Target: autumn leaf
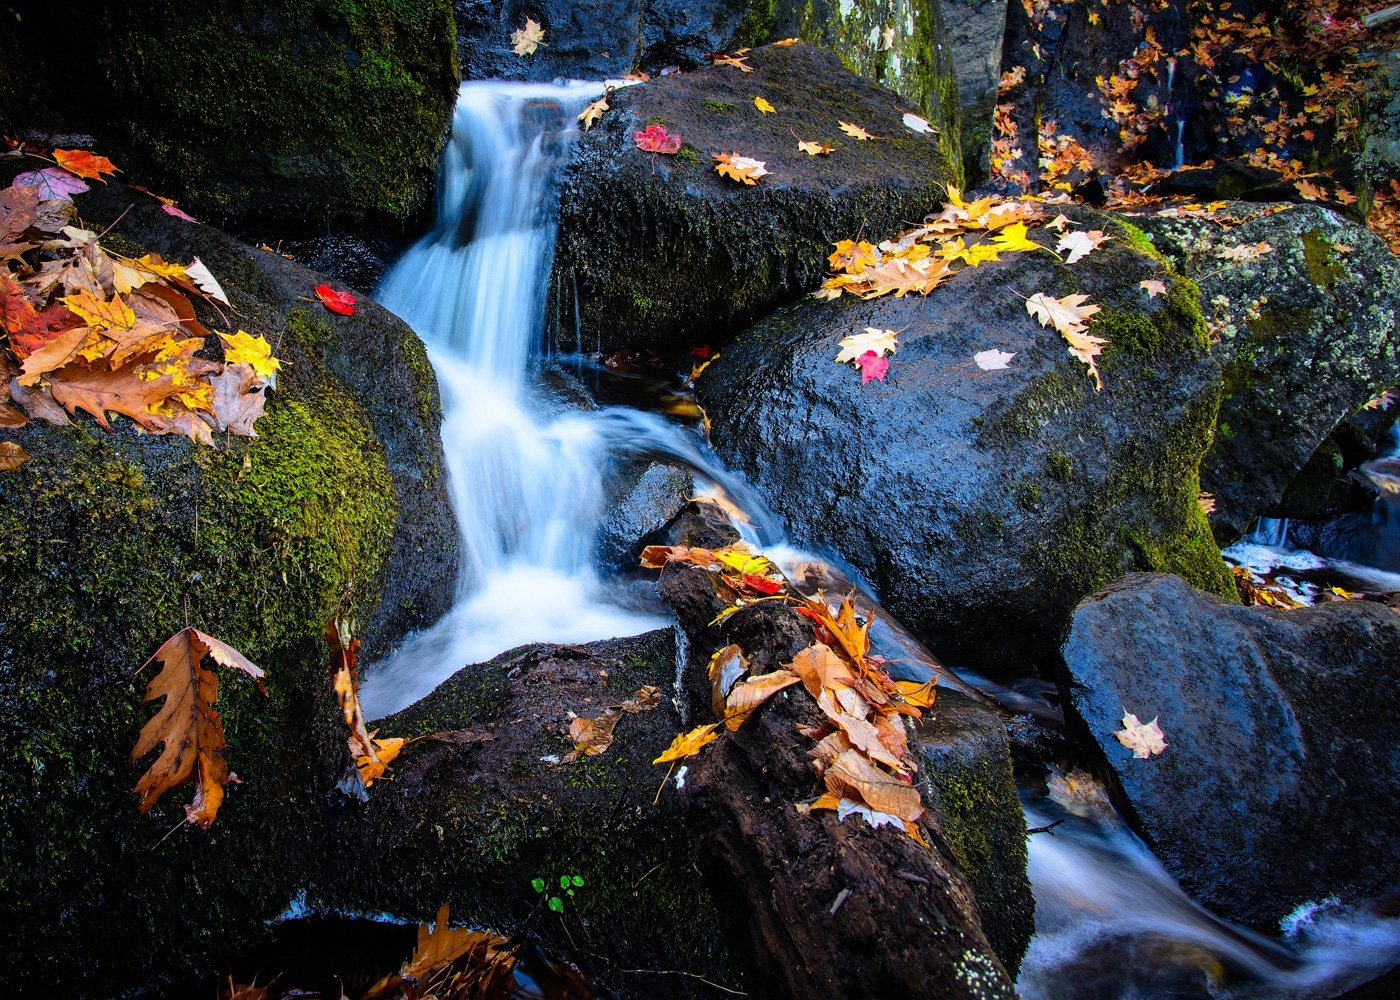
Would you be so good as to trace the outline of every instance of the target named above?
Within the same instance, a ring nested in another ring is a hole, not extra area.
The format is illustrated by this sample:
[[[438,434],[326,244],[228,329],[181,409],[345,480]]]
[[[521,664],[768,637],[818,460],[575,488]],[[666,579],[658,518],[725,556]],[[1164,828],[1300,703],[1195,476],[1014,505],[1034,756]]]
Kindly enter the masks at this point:
[[[905,113],[902,117],[902,121],[905,127],[916,133],[925,134],[937,134],[938,130],[925,119],[912,113]]]
[[[1156,716],[1150,723],[1142,724],[1137,716],[1124,710],[1122,722],[1124,729],[1113,734],[1121,744],[1132,751],[1135,758],[1146,759],[1153,755],[1162,753],[1167,746]]]
[[[725,701],[724,724],[731,731],[737,731],[756,709],[769,699],[773,694],[801,681],[798,675],[787,670],[778,670],[771,673],[748,678],[731,689]]]
[[[669,134],[661,124],[651,124],[641,131],[634,133],[634,141],[637,147],[646,152],[673,155],[678,153],[681,147],[682,141],[679,134]]]
[[[167,203],[161,205],[161,210],[167,214],[185,221],[198,224],[198,220],[178,208],[176,204],[172,203]]]
[[[329,311],[343,315],[353,315],[358,311],[353,308],[356,298],[352,293],[333,290],[329,285],[321,284],[314,288],[315,295]]]
[[[1003,352],[999,350],[993,349],[979,352],[974,355],[974,361],[981,370],[987,371],[1008,369],[1010,360],[1015,357],[1017,352]]]
[[[94,329],[103,330],[110,328],[121,330],[129,329],[135,325],[136,319],[134,312],[115,293],[110,301],[104,301],[85,291],[59,299],[67,308]]]
[[[719,723],[711,723],[697,727],[689,732],[677,735],[670,745],[659,757],[654,760],[652,764],[668,763],[698,754],[703,747],[720,737],[715,731]]]
[[[514,973],[517,957],[510,940],[485,930],[452,929],[449,925],[449,905],[444,903],[431,927],[426,923],[420,925],[417,945],[412,956],[399,970],[375,983],[363,996],[362,1000],[387,1000],[391,997],[412,996],[439,997],[443,1000],[505,1000],[515,993],[517,985]]]
[[[150,659],[161,661],[163,668],[148,684],[143,701],[166,699],[157,713],[143,726],[129,760],[133,764],[160,745],[163,752],[136,784],[139,813],[145,814],[167,790],[191,780],[196,782],[195,798],[185,809],[187,822],[206,828],[213,822],[223,798],[223,788],[232,777],[221,752],[227,746],[217,711],[212,707],[218,696],[217,677],[200,665],[203,658],[217,648],[216,661],[240,670],[259,681],[265,674],[233,648],[189,626],[167,639]]]
[[[1387,410],[1400,398],[1400,394],[1394,389],[1388,389],[1370,398],[1362,407],[1363,410]]]
[[[1056,250],[1069,250],[1070,254],[1065,260],[1065,264],[1073,264],[1112,238],[1100,230],[1070,232],[1062,236],[1061,235]]]
[[[584,755],[591,756],[603,753],[610,747],[613,741],[613,732],[623,713],[619,708],[607,708],[595,719],[576,717],[571,720],[569,728],[569,736],[574,745],[574,750],[559,760],[561,764],[572,763]]]
[[[867,327],[863,333],[851,335],[840,341],[840,350],[834,361],[838,363],[853,362],[867,352],[873,352],[879,355],[892,354],[896,351],[898,332]]]
[[[152,409],[167,399],[186,391],[187,386],[178,382],[173,371],[160,372],[153,378],[144,378],[143,365],[129,364],[116,371],[88,368],[74,363],[50,373],[50,389],[55,400],[66,408],[70,414],[82,409],[93,415],[104,431],[112,429],[105,416],[108,411],[125,415],[148,431],[164,433],[172,426],[167,419],[154,413]]]
[[[799,151],[815,156],[818,155],[828,155],[832,152],[834,147],[828,142],[812,142],[799,140],[798,145]]]
[[[0,471],[9,472],[15,471],[30,458],[20,445],[12,441],[0,442]]]
[[[610,110],[606,93],[604,96],[588,104],[582,112],[577,116],[577,120],[583,122],[585,131],[589,130],[602,116],[603,112]]]
[[[512,50],[517,55],[531,55],[541,46],[545,45],[544,41],[545,33],[540,24],[532,19],[527,18],[525,27],[517,30],[511,34]]]
[[[224,347],[226,363],[232,365],[246,363],[250,365],[259,378],[268,379],[281,368],[281,362],[271,356],[272,348],[263,336],[254,337],[241,330],[231,334],[218,333]]]
[[[749,670],[749,662],[740,646],[736,644],[730,644],[712,655],[707,672],[711,685],[712,711],[718,720],[723,721],[727,716],[726,707],[729,694],[738,680]]]
[[[757,178],[767,175],[765,162],[733,153],[731,154],[712,154],[712,158],[717,161],[715,169],[719,174],[748,185],[754,185]]]
[[[1139,282],[1139,287],[1146,291],[1150,299],[1160,295],[1165,295],[1167,291],[1167,286],[1163,281],[1152,279],[1145,279]]]
[[[871,243],[842,240],[835,244],[835,250],[827,259],[833,269],[843,269],[851,272],[858,273],[868,266],[872,266],[878,263],[879,255],[876,249]]]
[[[1325,200],[1327,194],[1310,180],[1296,180],[1294,185],[1299,194],[1306,200],[1311,201]]]
[[[352,733],[348,738],[348,748],[355,761],[358,773],[365,788],[371,787],[374,781],[382,778],[387,771],[387,765],[395,759],[407,741],[401,737],[378,739],[378,729],[367,735],[373,746],[374,754]]]
[[[1061,212],[1051,221],[1045,224],[1045,228],[1055,230],[1064,234],[1067,226],[1074,225],[1072,221]]]
[[[1096,389],[1102,389],[1102,384],[1094,359],[1102,350],[1105,340],[1084,333],[1092,316],[1101,310],[1098,305],[1085,305],[1087,294],[1074,294],[1057,299],[1042,293],[1036,293],[1027,300],[1027,311],[1038,319],[1043,327],[1052,323],[1068,344],[1068,352],[1086,364],[1096,383]]]
[[[902,697],[905,702],[918,708],[930,708],[934,705],[936,697],[936,677],[922,683],[913,681],[900,680],[895,682]]]
[[[630,714],[636,714],[641,712],[653,710],[661,704],[663,697],[661,688],[651,685],[646,685],[638,689],[632,698],[625,701],[617,707]]]
[[[1046,783],[1050,799],[1073,814],[1082,817],[1110,815],[1112,810],[1106,790],[1091,774],[1076,767],[1067,773],[1054,769]]]
[[[732,54],[710,53],[706,56],[710,61],[712,66],[728,66],[739,69],[747,74],[753,72],[752,68],[744,61],[743,53],[749,51],[745,49]]]
[[[993,245],[1001,252],[1042,250],[1053,253],[1048,247],[1044,247],[1027,238],[1027,228],[1024,222],[1017,222],[1004,226],[993,238]]]
[[[917,789],[876,767],[854,749],[839,755],[822,776],[829,791],[840,796],[863,802],[874,810],[896,816],[905,821],[912,822],[922,818],[924,811]]]
[[[97,155],[85,150],[73,150],[53,149],[53,156],[58,165],[71,173],[84,178],[102,180],[101,174],[120,172],[106,157]]]
[[[361,778],[370,780],[382,776],[384,769],[371,766],[379,761],[377,744],[367,731],[358,695],[357,657],[360,644],[348,622],[342,622],[337,613],[328,623],[325,638],[331,649],[331,661],[329,667],[333,691],[342,710],[343,719],[348,727],[351,751]],[[362,756],[368,759],[368,764],[362,766],[358,760]]]
[[[851,137],[861,141],[869,141],[877,138],[858,125],[838,120],[841,131]]]
[[[198,257],[194,257],[191,264],[184,269],[185,276],[208,297],[230,307],[231,305],[218,281]]]
[[[799,42],[801,40],[796,37],[790,37],[770,43],[774,46],[784,47],[793,45]]]
[[[52,167],[41,170],[22,173],[14,177],[13,187],[38,186],[40,200],[71,199],[72,195],[89,191],[90,187],[81,179],[62,169]]]
[[[754,96],[753,103],[758,110],[762,113],[774,113],[776,108],[761,96]]]
[[[862,384],[875,380],[884,381],[889,365],[888,361],[873,351],[868,351],[855,359],[854,364],[860,369]]]
[[[209,403],[211,414],[208,421],[214,430],[251,438],[257,437],[254,427],[256,420],[263,416],[266,399],[260,379],[254,367],[246,362],[226,364],[224,371],[208,378],[213,392]]]
[[[986,262],[999,260],[999,247],[986,243],[975,243],[966,247],[961,236],[960,236],[946,243],[934,253],[937,257],[945,260],[951,264],[960,261],[970,266],[975,267]]]
[[[1273,252],[1274,248],[1265,240],[1252,245],[1246,244],[1230,247],[1222,247],[1218,252],[1218,256],[1223,259],[1238,263],[1254,261],[1269,253]]]

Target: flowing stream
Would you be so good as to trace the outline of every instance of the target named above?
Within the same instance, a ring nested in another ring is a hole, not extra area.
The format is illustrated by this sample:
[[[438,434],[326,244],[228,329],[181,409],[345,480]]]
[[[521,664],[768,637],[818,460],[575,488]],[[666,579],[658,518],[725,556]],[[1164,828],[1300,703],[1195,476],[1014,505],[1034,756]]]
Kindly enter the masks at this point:
[[[489,82],[463,84],[442,171],[436,228],[405,255],[383,282],[377,298],[423,336],[441,388],[444,414],[442,436],[454,509],[460,526],[462,563],[454,607],[437,625],[413,636],[370,672],[360,694],[369,717],[384,716],[420,698],[457,670],[529,641],[580,642],[644,632],[670,623],[656,607],[640,608],[598,577],[594,564],[595,535],[606,508],[607,477],[617,459],[645,457],[687,466],[709,487],[721,489],[770,530],[740,529],[788,568],[809,555],[786,546],[777,524],[745,486],[726,474],[695,435],[653,414],[621,406],[586,409],[563,407],[537,385],[544,301],[554,246],[554,179],[573,139],[575,114],[600,90],[597,84],[540,85]],[[1112,812],[1089,818],[1056,813],[1041,799],[1026,797],[1028,826],[1063,820],[1053,833],[1030,837],[1030,873],[1037,902],[1036,933],[1017,988],[1029,1000],[1327,997],[1376,974],[1400,957],[1400,924],[1326,904],[1296,914],[1280,944],[1228,924],[1194,904]],[[886,654],[920,655],[921,647],[894,623],[878,623],[871,633]]]

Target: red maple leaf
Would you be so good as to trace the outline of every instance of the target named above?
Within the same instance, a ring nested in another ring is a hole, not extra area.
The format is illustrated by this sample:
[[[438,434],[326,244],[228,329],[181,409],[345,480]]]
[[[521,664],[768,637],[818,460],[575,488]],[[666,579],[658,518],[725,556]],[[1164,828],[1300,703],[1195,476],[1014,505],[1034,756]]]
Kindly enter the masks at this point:
[[[678,134],[674,135],[668,134],[663,126],[659,124],[653,124],[648,126],[642,131],[634,133],[634,140],[638,148],[647,152],[674,155],[678,153],[681,147],[681,138]]]
[[[768,578],[751,574],[743,574],[742,579],[743,583],[754,590],[770,595],[778,593],[782,588],[782,583]]]
[[[874,351],[867,351],[856,359],[856,364],[860,367],[862,374],[862,384],[875,379],[883,381],[888,370],[888,361]]]
[[[314,292],[325,307],[332,312],[343,315],[354,315],[357,311],[353,306],[356,300],[355,296],[347,292],[336,291],[326,284],[315,286]]]
[[[703,360],[709,358],[711,351],[710,347],[707,345],[702,345],[691,350],[690,355],[698,357]]]

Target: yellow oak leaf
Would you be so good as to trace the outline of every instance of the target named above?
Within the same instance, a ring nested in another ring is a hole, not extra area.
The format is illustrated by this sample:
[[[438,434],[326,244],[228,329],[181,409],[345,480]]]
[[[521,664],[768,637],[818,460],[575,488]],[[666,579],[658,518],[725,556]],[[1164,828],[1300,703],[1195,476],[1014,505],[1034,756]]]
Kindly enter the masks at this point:
[[[842,132],[853,138],[863,141],[867,141],[877,138],[858,125],[838,120]]]
[[[1073,264],[1096,249],[1103,243],[1113,238],[1099,230],[1075,231],[1061,236],[1057,245],[1057,250],[1070,250],[1069,256],[1065,260],[1065,264]]]
[[[587,105],[583,111],[577,116],[577,120],[583,122],[585,131],[589,130],[596,121],[601,118],[602,114],[609,109],[606,95]]]
[[[1096,383],[1096,389],[1102,389],[1102,383],[1094,359],[1102,350],[1105,340],[1084,333],[1092,316],[1101,310],[1098,305],[1086,304],[1087,294],[1074,294],[1057,299],[1042,293],[1036,293],[1027,300],[1027,311],[1038,319],[1042,326],[1053,325],[1067,342],[1069,353],[1086,364]]]

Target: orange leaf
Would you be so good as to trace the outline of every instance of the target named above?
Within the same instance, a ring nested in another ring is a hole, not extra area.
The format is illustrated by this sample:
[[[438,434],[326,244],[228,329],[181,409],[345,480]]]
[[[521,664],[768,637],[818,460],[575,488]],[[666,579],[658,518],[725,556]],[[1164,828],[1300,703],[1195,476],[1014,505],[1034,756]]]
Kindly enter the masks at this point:
[[[53,149],[53,156],[58,165],[77,176],[104,181],[100,174],[120,172],[107,158],[84,150],[73,150]]]
[[[731,731],[737,731],[753,712],[777,692],[800,682],[801,678],[788,670],[779,670],[768,674],[748,678],[745,682],[734,686],[727,697],[725,705],[725,725]]]
[[[714,732],[719,723],[711,723],[696,728],[687,733],[677,735],[671,744],[653,763],[657,764],[670,762],[695,755],[704,747],[718,738],[718,733]]]

